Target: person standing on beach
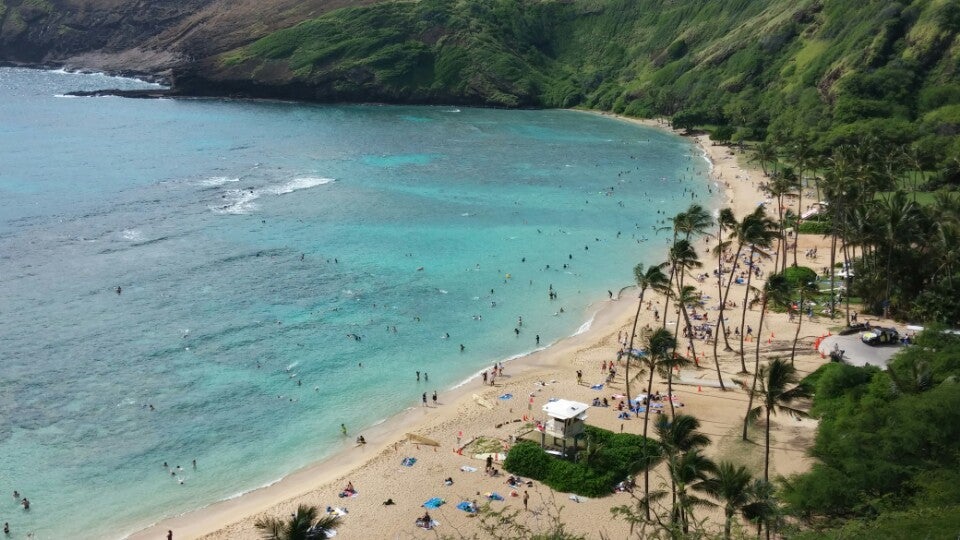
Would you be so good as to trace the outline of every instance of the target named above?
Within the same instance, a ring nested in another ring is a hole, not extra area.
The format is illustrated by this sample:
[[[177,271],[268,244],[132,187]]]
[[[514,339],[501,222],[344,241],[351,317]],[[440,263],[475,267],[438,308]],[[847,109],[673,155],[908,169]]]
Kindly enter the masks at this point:
[[[166,538],[168,539],[166,540],[173,540],[173,534],[172,530],[168,530]]]
[[[523,501],[524,509],[528,511],[528,506],[529,494],[527,490],[524,490]]]
[[[425,392],[423,392],[422,397],[422,406],[426,407],[427,405],[427,393]]]
[[[438,398],[437,393],[435,390],[432,395],[432,399],[434,406],[437,406],[437,400]]]
[[[582,384],[582,370],[577,370],[576,372],[578,385]]]

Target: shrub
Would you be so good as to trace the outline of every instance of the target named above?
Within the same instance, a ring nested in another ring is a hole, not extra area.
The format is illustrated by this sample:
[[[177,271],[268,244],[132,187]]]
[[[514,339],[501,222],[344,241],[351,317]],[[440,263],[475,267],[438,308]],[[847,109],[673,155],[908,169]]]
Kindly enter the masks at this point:
[[[785,270],[783,274],[789,287],[792,289],[796,289],[802,284],[810,283],[816,280],[818,274],[813,269],[803,266],[798,266],[796,267],[790,267]]]
[[[637,435],[622,433],[618,434],[587,425],[586,431],[589,442],[597,451],[588,462],[585,458],[576,463],[556,458],[544,452],[535,442],[521,441],[511,448],[504,463],[504,469],[511,473],[535,479],[558,491],[575,493],[579,495],[594,497],[606,495],[612,492],[614,485],[639,468],[648,455],[654,456],[659,454],[659,445],[654,441]],[[585,452],[581,451],[580,457],[586,456]]]
[[[527,441],[522,441],[513,446],[508,453],[503,465],[506,470],[517,475],[524,476],[540,480],[547,477],[554,458],[547,454],[535,443]]]

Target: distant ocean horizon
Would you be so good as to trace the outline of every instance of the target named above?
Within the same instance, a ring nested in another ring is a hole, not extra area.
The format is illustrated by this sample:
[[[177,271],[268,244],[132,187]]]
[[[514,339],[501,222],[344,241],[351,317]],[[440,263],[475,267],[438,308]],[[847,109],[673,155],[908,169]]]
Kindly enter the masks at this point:
[[[491,110],[444,106],[325,105],[209,99],[66,98],[70,90],[151,87],[146,82],[100,75],[0,67],[0,338],[0,469],[0,490],[29,497],[32,509],[25,513],[9,495],[0,506],[0,521],[9,521],[16,538],[118,538],[165,518],[247,492],[352,445],[355,434],[417,403],[422,393],[451,389],[494,363],[526,354],[584,329],[589,306],[632,282],[632,266],[662,261],[666,243],[661,221],[695,202],[710,206],[706,162],[696,145],[664,131],[579,112]]]

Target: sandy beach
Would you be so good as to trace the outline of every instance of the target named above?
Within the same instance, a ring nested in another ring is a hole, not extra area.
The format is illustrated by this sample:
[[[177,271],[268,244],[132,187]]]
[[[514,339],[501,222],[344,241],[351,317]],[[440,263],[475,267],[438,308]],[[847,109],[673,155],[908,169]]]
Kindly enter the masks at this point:
[[[437,496],[447,503],[429,513],[440,523],[438,534],[471,537],[480,533],[478,519],[455,508],[463,500],[486,501],[485,493],[497,492],[506,499],[489,503],[495,509],[509,507],[523,511],[522,489],[513,497],[505,476],[491,477],[484,473],[484,462],[462,446],[478,438],[507,442],[524,431],[530,420],[544,418],[541,408],[551,397],[590,402],[595,398],[610,398],[625,391],[622,368],[613,382],[596,391],[591,386],[604,380],[603,364],[617,361],[620,340],[628,336],[636,308],[637,291],[629,286],[611,299],[596,303],[590,328],[529,355],[503,365],[503,375],[491,386],[476,378],[457,388],[440,394],[436,406],[413,407],[362,433],[367,442],[293,473],[274,484],[159,523],[128,537],[132,539],[160,539],[171,529],[177,540],[199,538],[210,540],[260,538],[254,523],[260,516],[289,516],[300,503],[346,510],[338,534],[342,538],[421,538],[435,535],[414,526],[414,519],[423,513],[423,502]],[[696,416],[714,443],[707,450],[711,457],[739,462],[762,474],[763,442],[759,435],[744,443],[739,436],[748,396],[733,380],[750,381],[740,373],[740,359],[734,352],[721,352],[720,366],[727,390],[717,388],[712,348],[705,340],[696,342],[701,368],[684,369],[674,383],[684,412]],[[611,518],[610,507],[631,503],[631,495],[620,493],[597,499],[572,499],[535,481],[530,491],[529,511],[520,513],[520,520],[534,531],[546,527],[556,510],[569,529],[592,538],[629,536],[629,524]],[[760,189],[762,174],[745,166],[731,148],[713,145],[705,135],[694,138],[713,164],[712,178],[739,219],[767,198]],[[805,452],[814,437],[816,421],[776,417],[773,425],[772,475],[786,475],[806,470],[811,464]],[[762,357],[788,354],[796,327],[784,314],[768,313],[760,340]],[[796,366],[803,376],[825,362],[811,347],[814,339],[840,324],[821,317],[803,324]],[[640,433],[643,420],[619,420],[616,408],[590,407],[587,423],[606,429]],[[800,253],[817,246],[820,259],[800,262],[819,270],[829,258],[829,242],[821,237],[800,237]],[[716,267],[707,242],[699,245],[705,273]],[[709,279],[698,285],[705,294],[716,298],[716,281]],[[643,309],[639,326],[655,324],[652,310]],[[354,498],[337,496],[350,481],[358,492]],[[741,304],[744,286],[733,286],[730,298]],[[757,327],[759,310],[747,311],[747,324]],[[746,344],[748,366],[751,370],[755,340]],[[407,433],[438,442],[439,446],[417,443]],[[651,480],[653,486],[664,483],[663,471],[656,471]],[[740,310],[727,311],[732,326],[739,321]],[[655,377],[654,389],[666,393],[666,382]],[[662,308],[662,299],[648,292],[646,298]],[[772,260],[761,262],[764,276],[772,270]],[[663,129],[657,122],[623,119]],[[640,393],[641,381],[631,382],[632,394]],[[677,314],[671,313],[668,328],[676,329]],[[717,300],[707,300],[707,310],[712,316]],[[407,457],[417,458],[412,467],[400,465]],[[576,370],[583,370],[583,384],[577,384]],[[636,261],[649,265],[661,261]],[[395,505],[383,505],[390,498]]]

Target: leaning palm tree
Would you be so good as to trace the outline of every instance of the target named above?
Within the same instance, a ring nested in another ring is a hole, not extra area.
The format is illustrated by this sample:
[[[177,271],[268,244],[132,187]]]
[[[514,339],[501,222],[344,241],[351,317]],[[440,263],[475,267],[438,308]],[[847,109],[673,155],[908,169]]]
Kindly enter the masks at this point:
[[[634,339],[636,335],[639,318],[647,289],[651,289],[658,290],[663,288],[667,282],[667,276],[662,272],[667,263],[662,263],[658,265],[653,265],[645,269],[643,263],[634,266],[634,275],[637,285],[640,289],[639,299],[637,309],[630,336],[627,353],[627,357],[625,370],[626,392],[629,400],[632,395],[630,389],[630,365],[632,361],[634,346]]]
[[[689,240],[680,239],[670,248],[669,257],[674,273],[678,306],[682,312],[685,324],[692,330],[686,308],[686,303],[689,303],[694,295],[699,295],[694,287],[683,285],[684,277],[689,270],[703,267],[696,250]],[[688,335],[689,344],[695,355],[695,348],[692,333]]]
[[[255,522],[254,526],[261,531],[261,536],[267,540],[307,540],[324,537],[329,532],[335,531],[341,523],[339,516],[324,516],[317,520],[318,508],[300,503],[296,512],[289,517],[286,521],[275,517],[262,517]]]
[[[743,466],[739,466],[727,461],[722,461],[717,464],[715,474],[704,483],[703,489],[723,504],[725,516],[724,529],[724,539],[729,540],[731,536],[731,528],[734,515],[750,502],[750,485],[753,479],[749,471]]]
[[[746,312],[749,306],[749,295],[751,291],[751,284],[754,273],[753,264],[757,258],[769,258],[767,251],[771,246],[773,239],[777,236],[776,225],[765,213],[760,206],[760,211],[749,215],[744,220],[744,226],[743,237],[744,241],[749,247],[749,253],[747,267],[747,277],[742,309],[740,328],[740,354],[742,367],[745,373],[745,354],[744,345],[746,321]]]
[[[794,401],[811,395],[809,390],[804,384],[798,384],[799,378],[795,367],[779,358],[774,358],[768,365],[763,367],[759,379],[759,388],[751,393],[751,402],[754,395],[761,398],[760,406],[749,409],[745,419],[744,430],[749,422],[759,417],[761,413],[765,413],[766,424],[765,429],[765,458],[764,481],[769,481],[770,450],[770,417],[778,412],[784,412],[796,418],[807,417],[809,413],[791,406]]]
[[[719,370],[719,363],[717,350],[719,337],[722,331],[725,342],[725,350],[732,350],[726,332],[726,324],[724,314],[726,306],[726,297],[723,284],[723,269],[724,255],[732,244],[732,240],[723,240],[725,229],[735,231],[740,226],[731,208],[723,208],[717,220],[718,229],[717,238],[718,242],[713,251],[718,260],[717,269],[718,298],[720,302],[716,334],[714,338],[714,358]],[[742,245],[740,245],[734,259],[734,267]],[[734,274],[734,268],[731,268],[731,282]],[[720,387],[724,390],[722,381]],[[729,283],[726,290],[729,291]],[[732,238],[734,233],[730,233]]]
[[[697,305],[701,302],[702,295],[694,286],[686,285],[679,291],[677,299],[680,306],[681,310],[687,330],[688,341],[694,363],[698,365],[694,339],[694,331],[687,306],[691,304]]]
[[[794,290],[799,296],[797,307],[798,317],[798,323],[791,350],[791,355],[790,360],[792,366],[794,363],[795,355],[803,320],[803,310],[805,299],[814,296],[820,292],[816,282],[805,282],[801,281],[796,284]]]

